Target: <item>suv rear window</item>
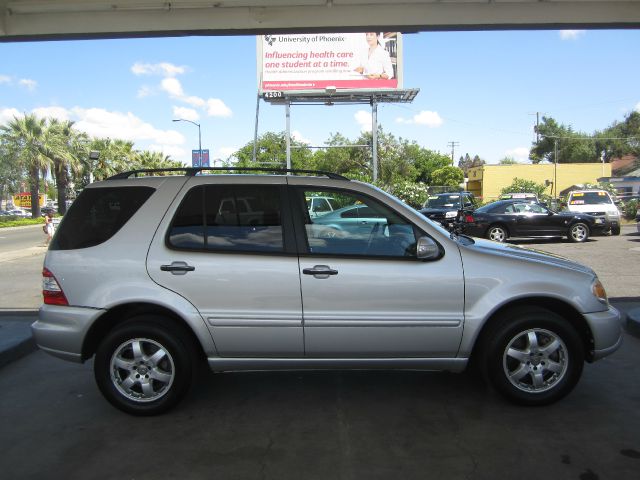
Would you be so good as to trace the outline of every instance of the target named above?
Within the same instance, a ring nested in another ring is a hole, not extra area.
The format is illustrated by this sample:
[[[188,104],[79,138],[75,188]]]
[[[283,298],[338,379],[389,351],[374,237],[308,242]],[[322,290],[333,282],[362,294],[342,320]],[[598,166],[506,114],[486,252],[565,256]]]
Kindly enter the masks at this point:
[[[112,187],[85,189],[73,203],[62,221],[50,246],[50,250],[68,250],[86,248],[98,245],[108,240],[119,231],[156,190],[150,187],[138,187]]]

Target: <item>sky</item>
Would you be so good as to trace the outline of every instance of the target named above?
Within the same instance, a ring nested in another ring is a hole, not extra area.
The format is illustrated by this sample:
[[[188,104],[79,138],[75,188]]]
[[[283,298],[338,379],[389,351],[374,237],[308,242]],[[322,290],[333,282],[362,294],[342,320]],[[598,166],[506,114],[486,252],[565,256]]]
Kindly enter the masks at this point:
[[[591,134],[621,120],[633,110],[640,111],[640,30],[422,32],[403,35],[404,88],[418,88],[420,92],[411,104],[379,104],[378,121],[385,131],[441,153],[451,154],[450,142],[456,142],[455,162],[466,153],[494,164],[508,156],[525,163],[535,135],[536,114],[551,117],[575,130]],[[76,128],[92,136],[133,140],[135,149],[160,151],[183,163],[190,163],[192,149],[198,149],[198,127],[186,122],[171,122],[178,117],[201,124],[202,148],[210,150],[211,159],[227,159],[235,151],[253,141],[257,101],[256,36],[235,36],[0,43],[0,126],[25,113],[74,121]],[[322,146],[335,132],[355,141],[362,131],[371,131],[371,109],[368,105],[291,106],[291,136],[312,146]],[[258,133],[286,131],[285,107],[260,102]]]

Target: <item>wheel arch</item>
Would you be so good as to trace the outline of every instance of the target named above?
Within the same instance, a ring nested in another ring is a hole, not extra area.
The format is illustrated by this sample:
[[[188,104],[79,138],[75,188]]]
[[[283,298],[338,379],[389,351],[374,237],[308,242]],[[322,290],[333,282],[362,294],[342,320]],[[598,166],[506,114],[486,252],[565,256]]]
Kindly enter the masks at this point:
[[[571,305],[558,299],[547,297],[529,297],[512,301],[501,306],[492,313],[481,328],[474,342],[470,357],[470,362],[474,363],[483,345],[501,316],[510,310],[526,309],[528,307],[533,307],[544,308],[560,316],[565,319],[574,327],[582,342],[585,354],[585,359],[589,362],[593,361],[594,338],[590,328],[584,317]]]
[[[202,343],[192,328],[187,321],[173,311],[166,307],[151,303],[137,302],[119,305],[110,309],[97,319],[90,328],[85,337],[82,347],[82,360],[84,361],[90,358],[95,354],[101,340],[110,332],[117,327],[127,322],[132,318],[141,315],[156,315],[162,317],[184,331],[193,344],[196,349],[196,355],[203,360],[206,360],[206,355]]]

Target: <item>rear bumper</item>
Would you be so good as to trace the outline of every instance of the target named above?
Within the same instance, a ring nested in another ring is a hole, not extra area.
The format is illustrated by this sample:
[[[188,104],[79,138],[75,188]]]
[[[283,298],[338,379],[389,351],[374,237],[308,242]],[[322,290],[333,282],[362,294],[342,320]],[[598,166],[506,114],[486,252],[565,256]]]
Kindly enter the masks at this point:
[[[72,307],[64,306],[44,305],[39,310],[38,319],[31,327],[34,338],[39,348],[54,356],[78,363],[82,363],[82,345],[89,329],[96,319],[103,314],[104,310],[81,307]]]

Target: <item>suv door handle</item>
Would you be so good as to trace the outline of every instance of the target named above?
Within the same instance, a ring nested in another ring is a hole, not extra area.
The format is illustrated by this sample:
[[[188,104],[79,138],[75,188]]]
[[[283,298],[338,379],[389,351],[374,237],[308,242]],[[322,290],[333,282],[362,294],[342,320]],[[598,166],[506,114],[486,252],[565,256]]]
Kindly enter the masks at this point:
[[[327,278],[330,276],[338,274],[338,271],[330,268],[329,266],[323,265],[317,265],[312,268],[307,268],[303,269],[303,274],[308,275],[312,275],[316,278],[323,279]]]
[[[170,272],[174,275],[183,275],[190,271],[194,271],[196,267],[188,265],[186,262],[179,261],[175,261],[168,265],[161,265],[160,268],[161,271],[166,271]]]

